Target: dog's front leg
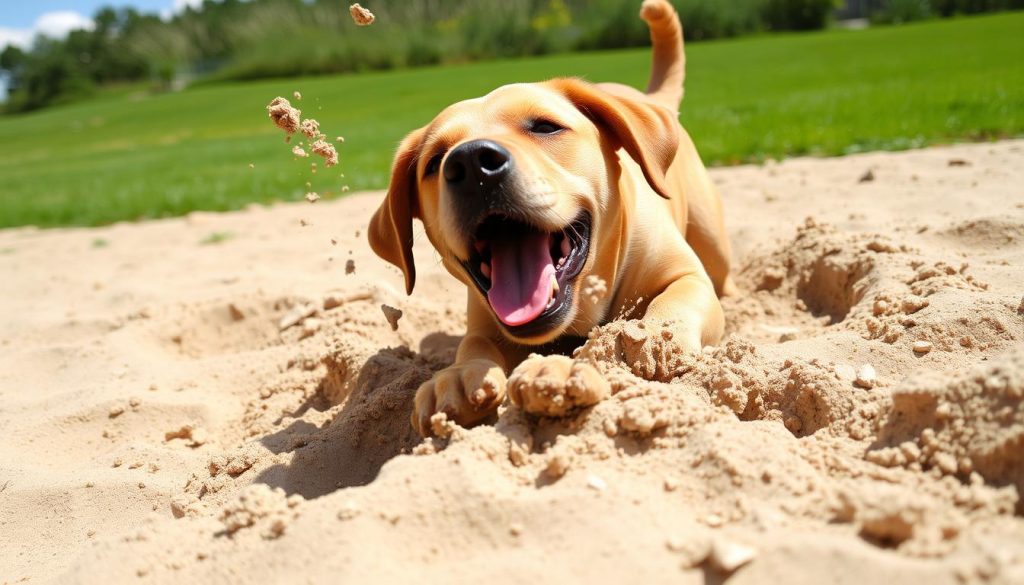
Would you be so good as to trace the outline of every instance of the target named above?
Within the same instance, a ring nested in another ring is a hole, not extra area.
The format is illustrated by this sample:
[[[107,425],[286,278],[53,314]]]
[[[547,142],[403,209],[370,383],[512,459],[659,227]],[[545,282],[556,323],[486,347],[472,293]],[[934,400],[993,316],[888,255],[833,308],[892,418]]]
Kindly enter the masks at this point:
[[[655,328],[667,329],[673,333],[673,337],[683,350],[692,353],[699,352],[704,346],[718,343],[724,333],[724,315],[719,299],[709,278],[701,272],[691,272],[675,280],[650,302],[642,320],[645,324]]]
[[[424,437],[432,434],[431,418],[435,413],[444,412],[449,419],[464,427],[470,427],[492,416],[505,397],[507,380],[505,372],[506,358],[489,335],[481,331],[484,327],[475,327],[471,310],[469,331],[460,343],[454,364],[437,373],[417,390],[411,417],[412,426]]]
[[[605,340],[590,340],[581,353],[593,358],[617,360],[642,379],[654,381],[667,381],[680,374],[691,355],[699,353],[704,345],[718,344],[725,328],[722,308],[712,283],[703,272],[690,272],[674,280],[650,301],[642,318],[638,321],[627,322],[615,330],[616,341],[610,344]]]

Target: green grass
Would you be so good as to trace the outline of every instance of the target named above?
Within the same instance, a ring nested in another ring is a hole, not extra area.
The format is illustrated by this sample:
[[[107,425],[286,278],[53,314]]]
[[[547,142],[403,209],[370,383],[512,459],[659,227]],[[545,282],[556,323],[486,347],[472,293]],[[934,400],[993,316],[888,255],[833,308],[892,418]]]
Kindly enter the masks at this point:
[[[255,201],[298,200],[305,194],[307,180],[320,195],[340,197],[342,185],[355,190],[386,187],[393,148],[406,132],[429,121],[443,107],[458,100],[480,95],[503,83],[577,74],[596,81],[622,81],[642,88],[650,65],[648,50],[626,50],[358,75],[202,86],[182,93],[149,96],[124,90],[84,103],[22,116],[0,118],[0,225],[88,225],[182,214],[195,209],[227,210]],[[1024,122],[1024,12],[867,30],[767,36],[690,45],[683,120],[707,163],[724,164],[801,154],[834,155],[872,149],[901,149],[932,143],[1022,135]],[[266,115],[264,105],[277,95],[290,96],[295,89],[303,92],[303,114],[318,119],[328,136],[345,135],[340,166],[310,174],[309,159],[295,160]]]

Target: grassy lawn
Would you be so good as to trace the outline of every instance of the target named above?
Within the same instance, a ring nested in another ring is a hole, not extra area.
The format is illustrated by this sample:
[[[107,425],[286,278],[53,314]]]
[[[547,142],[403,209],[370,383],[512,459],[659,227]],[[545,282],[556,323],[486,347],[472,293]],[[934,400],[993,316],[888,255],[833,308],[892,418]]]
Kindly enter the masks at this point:
[[[324,196],[339,196],[343,185],[355,190],[385,187],[393,148],[406,132],[429,121],[436,112],[453,101],[480,95],[503,83],[577,74],[596,81],[620,81],[644,87],[650,57],[647,49],[582,54],[383,73],[205,86],[175,94],[149,96],[122,91],[92,101],[17,117],[0,117],[0,226],[90,224],[183,214],[194,209],[227,210],[255,201],[301,199],[307,181]],[[690,45],[683,120],[708,164],[727,164],[800,154],[833,155],[872,149],[897,149],[957,140],[1024,135],[1024,12],[875,29],[767,36]],[[294,160],[280,133],[267,118],[264,107],[276,95],[288,96],[301,90],[304,115],[316,118],[329,136],[344,135],[340,166],[310,174],[309,159]]]

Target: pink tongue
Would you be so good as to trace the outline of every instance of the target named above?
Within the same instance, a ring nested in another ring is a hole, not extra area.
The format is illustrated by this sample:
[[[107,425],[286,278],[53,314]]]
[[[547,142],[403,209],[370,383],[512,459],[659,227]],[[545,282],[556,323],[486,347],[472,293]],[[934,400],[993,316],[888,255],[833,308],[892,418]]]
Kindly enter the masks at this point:
[[[555,272],[550,253],[550,235],[545,233],[530,233],[516,238],[500,238],[491,242],[491,287],[488,293],[488,299],[497,317],[506,325],[515,326],[530,322],[543,312],[551,298],[552,278]]]

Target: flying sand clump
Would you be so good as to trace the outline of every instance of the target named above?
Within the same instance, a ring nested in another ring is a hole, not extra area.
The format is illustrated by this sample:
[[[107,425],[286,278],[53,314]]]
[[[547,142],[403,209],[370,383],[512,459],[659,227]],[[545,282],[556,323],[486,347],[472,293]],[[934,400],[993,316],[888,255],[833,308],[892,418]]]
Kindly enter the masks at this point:
[[[311,146],[311,150],[316,154],[324,158],[326,167],[330,167],[336,165],[338,162],[338,155],[335,147],[323,139],[321,134],[321,138],[317,139]]]
[[[393,307],[386,304],[382,304],[381,309],[390,326],[393,331],[397,331],[399,321],[403,315],[403,312],[399,309]]]
[[[298,130],[311,141],[310,149],[314,153],[323,158],[327,167],[335,166],[338,162],[338,154],[334,146],[328,142],[325,134],[321,132],[318,121],[314,119],[301,119],[301,110],[294,108],[286,98],[280,96],[273,99],[267,107],[269,117],[274,121],[275,125],[286,132],[289,136]],[[295,156],[302,157],[309,156],[301,146],[297,145],[292,148],[292,152]]]
[[[355,3],[350,6],[350,14],[354,22],[359,26],[370,26],[375,20],[374,14],[365,8],[361,7],[359,3]]]
[[[290,102],[286,99],[282,97],[276,97],[267,107],[269,116],[277,126],[288,134],[293,134],[298,129],[300,122],[301,111],[291,106]]]
[[[304,119],[300,125],[300,130],[304,135],[310,139],[315,139],[320,135],[319,124],[317,120],[313,119]]]

